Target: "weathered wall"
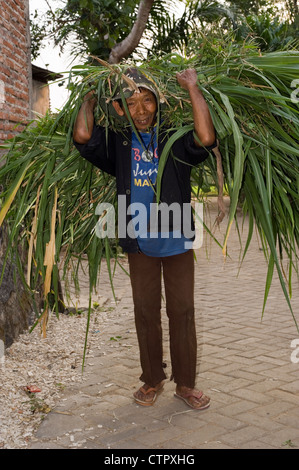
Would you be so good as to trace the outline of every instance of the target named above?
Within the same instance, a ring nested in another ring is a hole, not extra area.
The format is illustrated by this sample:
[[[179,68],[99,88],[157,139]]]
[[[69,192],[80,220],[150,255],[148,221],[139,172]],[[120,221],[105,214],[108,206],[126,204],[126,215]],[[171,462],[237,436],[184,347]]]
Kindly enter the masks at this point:
[[[24,288],[18,275],[16,267],[8,263],[5,269],[5,273],[0,290],[0,341],[3,342],[5,348],[9,347],[19,335],[27,329],[33,321],[34,315],[30,297]],[[0,259],[0,272],[2,272],[2,264]]]
[[[0,0],[0,105],[0,143],[7,138],[13,137],[22,128],[16,128],[16,125],[23,121],[26,122],[30,119],[31,101],[31,72],[30,49],[29,14],[29,0]]]
[[[50,97],[49,86],[45,86],[45,84],[39,81],[32,79],[32,110],[33,118],[36,119],[40,115],[42,116],[46,114],[49,109]]]

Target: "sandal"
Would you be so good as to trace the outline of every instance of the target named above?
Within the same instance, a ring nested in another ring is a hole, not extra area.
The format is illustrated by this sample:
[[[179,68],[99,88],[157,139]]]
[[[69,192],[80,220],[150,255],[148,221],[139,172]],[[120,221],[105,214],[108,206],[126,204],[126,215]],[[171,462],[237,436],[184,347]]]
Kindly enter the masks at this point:
[[[155,402],[159,393],[163,390],[163,386],[164,384],[163,382],[153,387],[149,387],[149,386],[145,384],[141,387],[140,387],[138,391],[133,394],[135,402],[140,405],[145,406],[152,406]],[[143,400],[136,395],[140,392],[143,396],[144,395],[145,399]],[[152,394],[151,398],[149,395]],[[148,397],[148,399],[145,398]]]
[[[182,400],[190,407],[197,410],[202,410],[207,409],[210,405],[210,398],[205,395],[200,391],[192,390],[188,393],[186,393],[182,395],[175,393],[174,396]],[[195,398],[195,400],[189,400],[193,398]]]

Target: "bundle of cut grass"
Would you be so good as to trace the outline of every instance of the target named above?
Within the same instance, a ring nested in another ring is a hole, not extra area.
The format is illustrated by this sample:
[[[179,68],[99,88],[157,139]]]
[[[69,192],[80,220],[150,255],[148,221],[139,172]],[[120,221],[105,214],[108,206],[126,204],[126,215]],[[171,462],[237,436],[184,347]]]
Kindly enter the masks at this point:
[[[230,209],[223,249],[225,254],[230,229],[235,217],[237,205],[242,198],[243,211],[250,219],[250,228],[243,256],[247,250],[256,224],[268,263],[265,293],[265,303],[270,288],[274,267],[276,267],[283,291],[295,321],[290,301],[292,270],[297,272],[299,207],[299,112],[298,102],[292,98],[292,85],[299,74],[299,53],[294,50],[261,55],[251,50],[243,50],[215,56],[210,65],[202,66],[198,58],[186,60],[175,54],[152,60],[140,65],[141,70],[154,81],[162,99],[158,106],[164,119],[158,124],[176,130],[160,158],[157,190],[158,192],[165,161],[169,158],[170,144],[192,127],[192,113],[186,92],[178,86],[175,73],[190,66],[198,71],[199,85],[208,103],[219,141],[224,173],[224,186],[230,197]],[[117,259],[117,241],[98,238],[95,233],[96,219],[95,208],[100,201],[116,204],[115,179],[97,170],[80,158],[72,143],[73,125],[85,94],[92,90],[98,95],[97,121],[103,126],[117,128],[128,124],[117,119],[110,106],[110,99],[127,65],[112,66],[99,60],[96,66],[75,66],[69,74],[70,98],[58,116],[45,118],[31,125],[11,142],[6,143],[7,152],[5,165],[0,169],[0,180],[5,190],[1,196],[0,225],[5,219],[9,238],[7,255],[19,259],[18,248],[23,240],[28,250],[28,263],[25,269],[19,260],[20,269],[30,289],[34,290],[41,276],[44,286],[45,308],[39,320],[47,318],[49,292],[53,291],[58,305],[58,265],[62,263],[65,272],[76,259],[75,272],[83,256],[87,256],[89,264],[90,293],[95,286],[102,257]],[[202,189],[207,180],[218,186],[216,160],[212,154],[205,163],[203,175],[195,167],[192,171],[193,184]],[[283,256],[289,261],[289,274],[285,274],[280,266]]]

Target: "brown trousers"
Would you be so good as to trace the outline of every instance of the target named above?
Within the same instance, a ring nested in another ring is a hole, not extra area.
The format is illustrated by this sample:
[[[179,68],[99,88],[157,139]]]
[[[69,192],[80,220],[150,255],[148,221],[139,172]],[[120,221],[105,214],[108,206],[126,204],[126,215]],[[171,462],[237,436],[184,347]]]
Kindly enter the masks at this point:
[[[154,386],[166,378],[163,366],[162,331],[161,320],[161,297],[162,293],[161,284],[161,271],[163,275],[166,301],[166,310],[169,322],[170,350],[172,369],[172,376],[176,384],[194,388],[195,384],[197,346],[194,316],[194,264],[193,249],[185,253],[162,258],[150,257],[142,253],[136,253],[128,255],[134,306],[135,321],[140,353],[140,359],[142,371],[141,380],[150,386]]]

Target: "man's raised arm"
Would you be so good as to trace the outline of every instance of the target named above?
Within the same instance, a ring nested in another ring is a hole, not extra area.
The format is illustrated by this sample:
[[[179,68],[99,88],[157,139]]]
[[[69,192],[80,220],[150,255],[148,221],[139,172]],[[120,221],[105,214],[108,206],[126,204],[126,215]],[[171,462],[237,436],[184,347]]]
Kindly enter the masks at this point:
[[[177,80],[181,87],[187,90],[189,94],[192,106],[195,132],[201,143],[199,143],[196,138],[195,140],[196,145],[207,147],[214,144],[216,137],[214,127],[208,106],[201,91],[200,90],[197,85],[197,72],[193,69],[185,69],[187,70],[176,74]]]
[[[89,92],[85,97],[75,122],[73,133],[73,137],[74,141],[80,144],[85,144],[89,141],[91,137],[94,124],[94,110],[97,100],[93,93],[94,92]]]

